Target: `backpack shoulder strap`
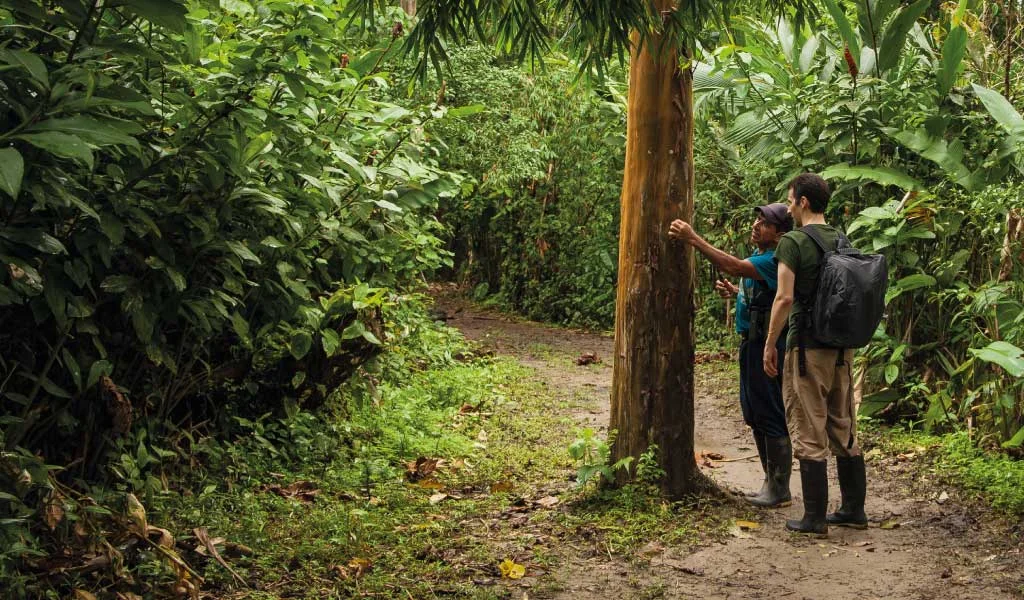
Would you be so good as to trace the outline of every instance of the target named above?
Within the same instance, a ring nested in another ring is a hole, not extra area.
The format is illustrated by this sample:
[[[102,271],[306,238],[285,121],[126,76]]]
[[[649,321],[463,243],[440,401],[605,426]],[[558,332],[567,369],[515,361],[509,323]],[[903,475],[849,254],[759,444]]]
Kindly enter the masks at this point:
[[[799,231],[805,234],[815,243],[821,254],[824,254],[829,251],[826,247],[824,241],[814,227],[808,225],[800,228]]]

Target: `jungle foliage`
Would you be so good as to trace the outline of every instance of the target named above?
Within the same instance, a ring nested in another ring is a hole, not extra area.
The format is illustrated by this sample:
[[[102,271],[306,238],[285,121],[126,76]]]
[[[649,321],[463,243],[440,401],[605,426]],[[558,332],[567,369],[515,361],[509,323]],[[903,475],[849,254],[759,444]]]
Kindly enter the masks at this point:
[[[426,273],[450,263],[434,213],[439,198],[457,193],[461,177],[440,167],[430,128],[458,113],[427,103],[409,109],[388,100],[394,78],[384,69],[397,57],[404,30],[400,11],[384,15],[368,30],[350,29],[338,2],[126,1],[0,1],[0,381],[0,575],[9,572],[10,560],[59,555],[67,543],[114,552],[103,536],[112,513],[131,514],[128,492],[148,503],[164,492],[174,471],[196,465],[198,439],[253,434],[253,419],[318,407],[366,361],[408,334],[395,317]]]
[[[702,46],[693,65],[697,113],[697,229],[716,245],[743,254],[754,205],[783,199],[788,179],[805,169],[822,172],[836,187],[828,218],[847,228],[855,244],[887,255],[892,272],[887,316],[872,345],[860,354],[863,413],[889,419],[908,418],[929,430],[970,429],[982,445],[1018,450],[1024,442],[1024,302],[1021,214],[1024,209],[1024,119],[1008,99],[1024,94],[1024,67],[1012,58],[1024,38],[1016,4],[900,2],[884,0],[857,5],[829,0],[822,4],[827,17],[813,31],[788,22],[735,17],[716,43]],[[576,325],[611,327],[612,304],[592,282],[615,279],[616,182],[621,180],[621,159],[614,147],[593,143],[623,131],[612,73],[587,100],[573,99],[561,108],[568,121],[590,106],[608,111],[610,119],[582,119],[573,125],[574,137],[543,138],[555,177],[546,177],[539,156],[532,171],[519,167],[533,156],[513,143],[505,154],[494,154],[491,140],[482,143],[487,161],[469,172],[481,183],[459,204],[471,210],[448,215],[456,244],[482,247],[500,238],[499,251],[456,252],[456,267],[484,295],[529,315]],[[504,140],[545,134],[544,112],[526,120],[516,95],[482,89],[452,101],[483,102],[493,109],[474,118],[479,126],[465,131],[469,144],[502,125]],[[717,274],[699,258],[698,335],[708,341],[725,337],[726,306],[710,291]],[[534,89],[555,82],[573,70],[556,63],[533,77]],[[496,56],[487,65],[488,78],[504,72]],[[558,178],[561,169],[575,169],[584,181]],[[593,161],[580,166],[578,156],[589,151]],[[502,184],[501,188],[486,185],[497,174]]]

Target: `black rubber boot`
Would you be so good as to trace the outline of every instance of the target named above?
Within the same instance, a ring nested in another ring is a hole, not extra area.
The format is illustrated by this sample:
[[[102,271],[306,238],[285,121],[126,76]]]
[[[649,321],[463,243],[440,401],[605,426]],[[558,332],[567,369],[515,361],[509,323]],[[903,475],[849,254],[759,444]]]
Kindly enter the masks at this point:
[[[748,499],[750,503],[762,507],[775,508],[789,506],[792,502],[789,484],[792,467],[792,450],[789,436],[784,437],[766,438],[768,489],[759,495]]]
[[[800,468],[804,507],[804,517],[799,520],[787,520],[786,528],[791,531],[810,534],[827,535],[828,527],[826,516],[828,497],[828,487],[826,461],[816,461],[800,459]]]
[[[744,495],[748,497],[755,497],[765,495],[769,488],[769,480],[767,464],[766,436],[754,430],[753,435],[763,471],[765,475],[761,489],[756,492],[749,492]]]
[[[842,501],[839,509],[826,517],[828,523],[832,525],[850,527],[858,529],[867,529],[868,521],[864,509],[866,493],[866,476],[864,459],[862,455],[851,457],[837,457],[837,469]]]

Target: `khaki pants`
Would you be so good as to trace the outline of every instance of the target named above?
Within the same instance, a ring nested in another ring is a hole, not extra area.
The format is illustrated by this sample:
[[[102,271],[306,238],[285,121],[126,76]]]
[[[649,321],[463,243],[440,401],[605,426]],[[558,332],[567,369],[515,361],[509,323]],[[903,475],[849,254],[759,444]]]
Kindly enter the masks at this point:
[[[861,452],[855,438],[856,421],[853,404],[852,381],[852,366],[853,350],[845,350],[843,365],[837,366],[837,349],[806,349],[806,376],[801,376],[799,370],[799,350],[793,349],[787,351],[784,363],[783,395],[789,432],[791,437],[794,457],[798,459],[821,461],[827,460],[830,448],[832,454],[842,457],[858,456]]]

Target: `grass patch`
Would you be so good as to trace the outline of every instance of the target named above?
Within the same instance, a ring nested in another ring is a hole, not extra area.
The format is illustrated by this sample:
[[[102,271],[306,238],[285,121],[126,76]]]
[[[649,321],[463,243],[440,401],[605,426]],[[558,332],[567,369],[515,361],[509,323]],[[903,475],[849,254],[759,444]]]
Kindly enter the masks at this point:
[[[253,589],[244,590],[218,562],[191,554],[185,557],[207,577],[206,589],[222,596],[331,598],[352,596],[506,598],[516,594],[501,574],[498,566],[506,558],[524,566],[537,585],[557,585],[544,576],[557,568],[568,546],[588,548],[592,554],[633,557],[637,548],[649,542],[691,547],[724,533],[729,525],[719,506],[703,501],[667,503],[649,486],[634,485],[613,491],[574,485],[576,470],[567,450],[580,425],[562,406],[586,404],[585,397],[559,396],[514,360],[500,359],[443,365],[359,389],[331,414],[296,413],[283,421],[253,424],[253,436],[220,448],[220,470],[210,469],[191,491],[163,501],[157,522],[176,532],[202,527],[229,542],[252,550],[244,556],[228,556],[229,563]],[[314,492],[312,496],[287,495],[298,482]],[[417,474],[417,459],[427,459],[422,477]]]
[[[887,453],[924,452],[932,461],[932,469],[945,483],[974,494],[985,503],[1007,514],[1014,515],[1024,514],[1024,461],[1016,460],[1000,453],[977,448],[964,431],[940,436],[899,429],[872,430],[872,438],[876,446]]]

